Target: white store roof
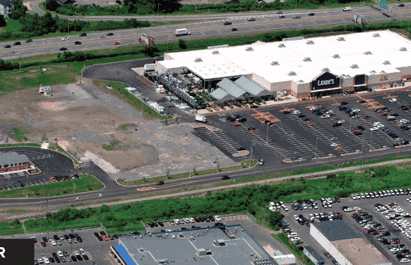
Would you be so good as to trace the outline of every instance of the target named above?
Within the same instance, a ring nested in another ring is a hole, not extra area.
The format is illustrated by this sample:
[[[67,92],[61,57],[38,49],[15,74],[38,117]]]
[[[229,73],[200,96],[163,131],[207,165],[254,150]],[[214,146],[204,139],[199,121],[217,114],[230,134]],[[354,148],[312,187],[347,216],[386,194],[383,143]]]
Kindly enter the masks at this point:
[[[379,74],[382,70],[387,73],[398,72],[397,67],[411,66],[411,61],[403,59],[411,56],[411,42],[391,31],[379,31],[322,37],[282,42],[276,42],[267,43],[259,42],[252,44],[232,47],[192,51],[186,52],[170,53],[169,56],[174,59],[159,62],[167,68],[171,68],[179,66],[186,67],[204,79],[209,79],[243,75],[254,73],[273,83],[293,80],[297,82],[301,80],[305,83],[309,82],[325,68],[329,68],[330,72],[339,76],[343,74],[353,76],[363,74],[370,75],[371,70]],[[272,61],[277,61],[279,65],[272,65]],[[289,72],[295,72],[296,75],[289,76]],[[408,51],[399,51],[404,46]],[[355,64],[359,67],[355,69],[350,67]],[[343,37],[345,41],[339,41],[338,37]],[[201,62],[195,62],[196,58],[201,58]],[[283,43],[285,47],[279,47],[279,43]],[[332,58],[337,53],[340,58]],[[389,60],[390,64],[385,65],[384,62]],[[311,61],[303,61],[308,57]],[[315,43],[307,44],[308,40]],[[377,33],[380,37],[373,37]],[[372,53],[367,55],[368,51]]]

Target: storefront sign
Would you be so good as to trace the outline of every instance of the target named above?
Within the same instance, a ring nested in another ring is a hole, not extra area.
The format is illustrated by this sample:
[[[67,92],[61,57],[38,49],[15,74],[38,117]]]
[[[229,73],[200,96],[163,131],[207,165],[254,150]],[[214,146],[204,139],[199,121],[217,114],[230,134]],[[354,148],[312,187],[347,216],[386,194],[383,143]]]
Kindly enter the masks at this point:
[[[340,83],[340,79],[336,76],[328,72],[325,72],[312,81],[312,90],[321,89],[325,89],[330,88],[339,87]]]

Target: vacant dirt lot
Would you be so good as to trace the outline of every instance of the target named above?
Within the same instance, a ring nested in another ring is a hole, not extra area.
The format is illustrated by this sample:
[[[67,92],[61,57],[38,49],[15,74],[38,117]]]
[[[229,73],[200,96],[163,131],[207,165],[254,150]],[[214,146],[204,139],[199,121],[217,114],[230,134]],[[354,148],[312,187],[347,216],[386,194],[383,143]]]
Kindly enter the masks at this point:
[[[45,96],[37,93],[37,88],[20,91],[0,97],[0,142],[11,142],[15,141],[13,129],[15,127],[23,131],[29,142],[41,142],[41,138],[45,135],[51,142],[58,141],[66,146],[79,158],[87,157],[115,177],[130,179],[155,176],[164,174],[170,169],[170,174],[191,171],[195,166],[198,170],[204,168],[215,168],[214,160],[218,155],[221,167],[236,164],[217,149],[203,142],[190,133],[192,129],[188,124],[172,125],[166,126],[158,120],[145,120],[140,112],[114,96],[106,93],[105,88],[97,88],[88,80],[83,79],[80,83],[56,86],[52,87],[52,96]]]

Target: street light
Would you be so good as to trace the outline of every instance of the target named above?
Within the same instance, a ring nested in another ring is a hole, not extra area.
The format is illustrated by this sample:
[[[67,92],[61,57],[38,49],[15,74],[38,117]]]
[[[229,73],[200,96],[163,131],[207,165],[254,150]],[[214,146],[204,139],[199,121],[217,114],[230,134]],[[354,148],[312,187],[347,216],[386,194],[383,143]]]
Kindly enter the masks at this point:
[[[318,137],[316,137],[316,145],[315,154],[315,158],[317,158],[317,147]]]

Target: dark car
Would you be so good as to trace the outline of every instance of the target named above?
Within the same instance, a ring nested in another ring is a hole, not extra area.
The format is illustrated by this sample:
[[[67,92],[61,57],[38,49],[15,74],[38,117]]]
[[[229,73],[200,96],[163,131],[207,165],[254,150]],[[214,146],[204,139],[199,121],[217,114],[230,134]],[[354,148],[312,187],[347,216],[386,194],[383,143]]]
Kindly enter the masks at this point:
[[[238,119],[238,122],[245,122],[247,119],[243,117],[242,117]]]
[[[20,187],[24,187],[24,185],[22,181],[17,181],[17,185]]]
[[[5,45],[4,48],[11,48],[11,46],[9,45]]]
[[[26,43],[32,42],[34,41],[30,38],[26,40]]]
[[[288,111],[283,111],[283,114],[290,114],[292,112]]]
[[[40,243],[42,247],[47,247],[47,244],[44,242],[42,242]]]
[[[324,254],[327,258],[331,258],[331,256],[329,252],[325,252]]]
[[[316,14],[314,13],[309,13],[308,16],[314,16]]]
[[[310,121],[310,119],[306,117],[301,120],[305,121]]]
[[[244,150],[246,149],[242,146],[241,146],[236,149],[239,151]]]
[[[42,239],[44,242],[48,242],[48,241],[47,237],[42,237]]]
[[[102,236],[107,234],[103,231],[100,231],[100,233]]]
[[[60,51],[64,51],[68,49],[65,47],[60,47],[59,49]]]
[[[249,17],[248,19],[247,17],[247,21],[255,21],[257,20],[253,17]]]
[[[226,119],[228,121],[236,121],[234,120],[236,119],[231,116],[227,116]]]
[[[113,36],[115,34],[111,32],[106,34],[108,36]]]
[[[402,4],[399,4],[399,7],[404,7],[406,5]]]
[[[76,262],[77,260],[76,256],[72,255],[71,258],[73,262]]]
[[[360,125],[356,127],[361,130],[365,130],[366,129],[362,126]]]
[[[334,258],[332,261],[335,265],[339,265],[339,264]]]
[[[58,235],[53,235],[53,237],[55,240],[59,240],[59,239]]]
[[[96,238],[100,236],[99,235],[97,232],[94,232],[94,235]]]
[[[285,15],[280,15],[279,18],[285,18]]]
[[[300,118],[305,118],[306,116],[302,114],[301,114],[297,117]]]
[[[79,41],[75,41],[74,44],[76,45],[80,45],[83,44]]]
[[[348,105],[348,102],[344,102],[344,101],[339,104],[341,105]]]
[[[224,22],[224,25],[232,25],[232,22],[231,21],[228,21]]]
[[[334,123],[333,126],[334,127],[341,126],[343,124],[336,122],[338,123]]]
[[[82,33],[78,35],[80,36],[78,37],[83,37],[88,35],[86,33]]]
[[[208,217],[204,217],[204,218],[206,222],[210,222],[210,219]]]
[[[213,216],[209,216],[209,218],[211,221],[215,221],[214,217]]]
[[[17,41],[13,43],[14,46],[21,45],[21,42],[19,41]]]
[[[223,175],[222,178],[222,180],[227,180],[231,178],[227,175]]]
[[[84,260],[89,260],[88,256],[84,254],[82,256]]]
[[[293,19],[298,19],[302,17],[299,15],[295,15],[294,14]]]
[[[277,11],[276,14],[283,14],[283,12],[281,11]]]
[[[232,31],[238,31],[238,29],[236,28],[232,28],[231,32]]]
[[[80,255],[76,255],[78,261],[83,261],[83,259]]]
[[[78,235],[77,239],[79,243],[82,243],[83,241],[81,237],[79,236]]]

